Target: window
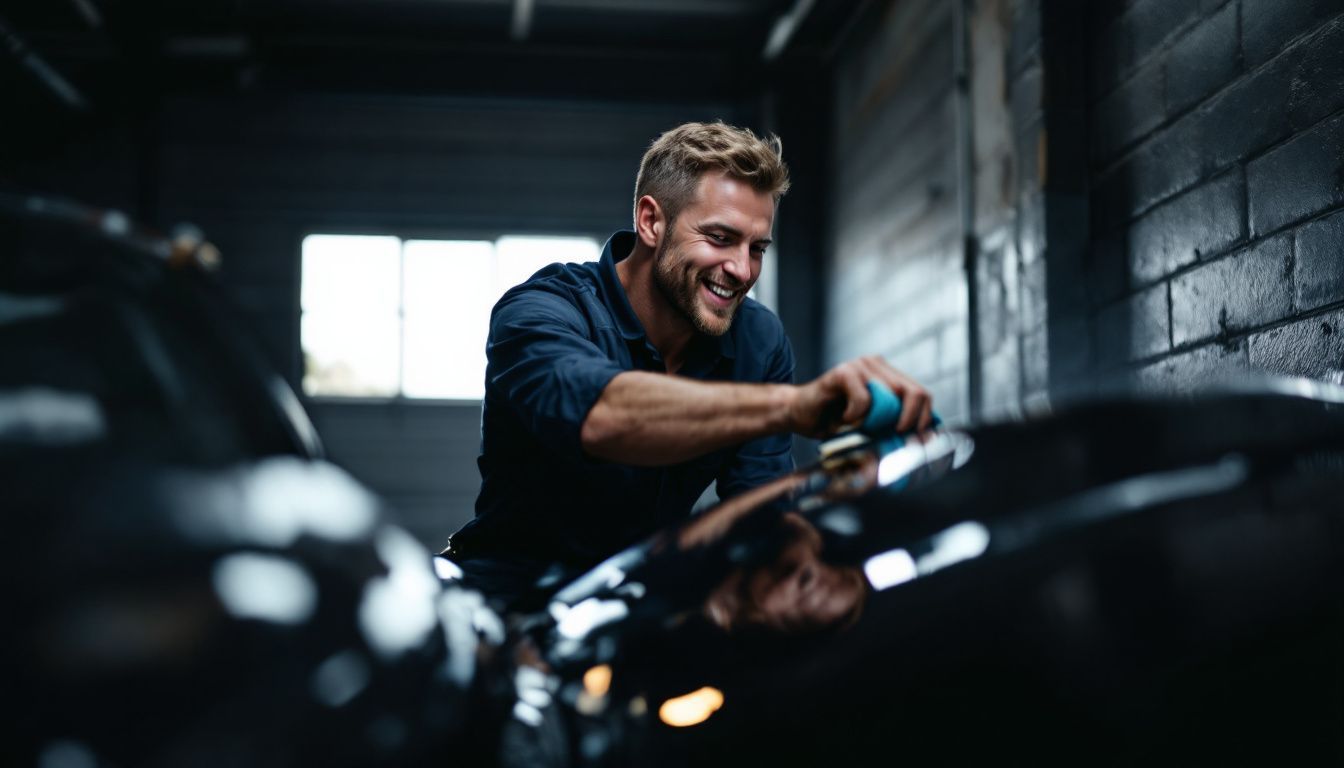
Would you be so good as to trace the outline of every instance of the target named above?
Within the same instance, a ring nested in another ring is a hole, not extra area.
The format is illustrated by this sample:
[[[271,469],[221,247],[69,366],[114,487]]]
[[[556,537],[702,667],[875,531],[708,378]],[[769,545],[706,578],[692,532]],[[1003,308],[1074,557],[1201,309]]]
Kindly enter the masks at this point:
[[[405,240],[396,237],[314,234],[302,241],[301,338],[304,360],[303,389],[313,396],[481,399],[484,390],[485,348],[490,310],[504,292],[550,263],[596,261],[601,247],[592,238],[508,236],[493,241]]]

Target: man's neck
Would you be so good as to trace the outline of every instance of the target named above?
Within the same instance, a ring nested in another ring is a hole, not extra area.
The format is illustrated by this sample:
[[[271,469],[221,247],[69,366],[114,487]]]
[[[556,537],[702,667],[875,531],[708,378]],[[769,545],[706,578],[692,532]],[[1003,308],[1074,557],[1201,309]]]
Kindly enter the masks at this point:
[[[667,300],[654,284],[654,252],[637,240],[632,252],[616,264],[616,271],[631,306],[642,325],[649,341],[662,357],[667,372],[673,373],[680,369],[695,331],[682,313]]]

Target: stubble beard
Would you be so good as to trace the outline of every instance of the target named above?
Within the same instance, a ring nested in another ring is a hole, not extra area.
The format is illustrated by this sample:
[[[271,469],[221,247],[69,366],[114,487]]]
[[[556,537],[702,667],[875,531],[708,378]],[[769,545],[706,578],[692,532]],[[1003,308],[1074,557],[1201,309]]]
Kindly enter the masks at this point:
[[[728,310],[726,315],[719,315],[706,306],[702,311],[697,300],[700,281],[699,276],[691,270],[688,259],[681,255],[669,238],[660,244],[655,254],[653,275],[655,285],[664,298],[683,315],[698,333],[715,337],[722,336],[729,328],[741,299]]]

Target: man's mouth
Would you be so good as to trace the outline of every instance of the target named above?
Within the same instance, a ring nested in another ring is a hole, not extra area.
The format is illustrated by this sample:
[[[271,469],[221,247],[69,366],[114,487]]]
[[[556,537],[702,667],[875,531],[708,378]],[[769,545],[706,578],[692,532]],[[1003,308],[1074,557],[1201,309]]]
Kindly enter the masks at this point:
[[[710,281],[706,280],[703,283],[711,294],[725,302],[729,302],[735,299],[741,290],[734,290]]]

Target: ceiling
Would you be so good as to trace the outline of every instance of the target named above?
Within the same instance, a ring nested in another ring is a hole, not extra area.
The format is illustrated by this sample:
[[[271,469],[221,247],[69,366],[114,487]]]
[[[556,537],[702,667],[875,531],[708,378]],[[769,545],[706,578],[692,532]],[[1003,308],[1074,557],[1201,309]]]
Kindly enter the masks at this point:
[[[0,30],[34,55],[11,57],[5,81],[20,81],[76,108],[72,93],[89,108],[181,90],[268,91],[322,90],[648,99],[741,97],[790,66],[826,58],[869,3],[850,0],[189,0],[46,0],[10,10]]]

